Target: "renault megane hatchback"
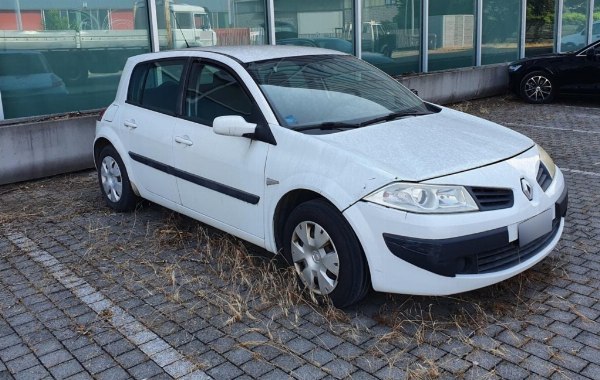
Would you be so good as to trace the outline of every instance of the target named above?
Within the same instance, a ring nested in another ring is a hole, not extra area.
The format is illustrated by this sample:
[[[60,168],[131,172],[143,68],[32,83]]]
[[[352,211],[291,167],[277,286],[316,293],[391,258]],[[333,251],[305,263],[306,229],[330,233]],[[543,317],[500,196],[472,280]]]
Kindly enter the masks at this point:
[[[215,47],[147,54],[130,58],[125,66],[115,101],[106,109],[97,125],[94,151],[101,191],[109,206],[118,211],[132,210],[140,196],[284,256],[305,286],[314,293],[329,297],[339,308],[358,302],[372,286],[375,291],[427,295],[447,295],[491,285],[524,271],[550,254],[562,234],[567,205],[567,191],[562,173],[546,152],[529,138],[494,123],[425,102],[390,77],[359,59],[337,51],[289,46],[262,46],[258,47]]]

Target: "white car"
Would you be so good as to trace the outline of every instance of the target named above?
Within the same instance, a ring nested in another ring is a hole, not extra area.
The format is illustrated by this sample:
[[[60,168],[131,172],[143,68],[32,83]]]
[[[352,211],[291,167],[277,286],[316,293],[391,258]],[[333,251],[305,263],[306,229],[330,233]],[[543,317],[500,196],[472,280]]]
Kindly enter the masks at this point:
[[[563,175],[543,149],[525,136],[488,121],[422,101],[405,87],[369,64],[339,51],[290,46],[250,46],[246,47],[215,47],[146,54],[130,58],[125,66],[115,101],[106,109],[97,124],[94,153],[101,190],[109,206],[118,211],[134,209],[138,195],[282,255],[294,266],[301,281],[314,293],[328,296],[340,308],[359,301],[371,287],[376,291],[425,295],[447,295],[484,287],[520,273],[549,255],[562,234],[567,205],[567,192]]]

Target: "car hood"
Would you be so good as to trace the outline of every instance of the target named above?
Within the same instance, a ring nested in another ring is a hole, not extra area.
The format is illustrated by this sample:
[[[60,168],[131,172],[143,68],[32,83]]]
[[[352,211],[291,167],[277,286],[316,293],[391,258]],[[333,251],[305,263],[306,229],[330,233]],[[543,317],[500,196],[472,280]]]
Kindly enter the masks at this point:
[[[525,151],[535,145],[532,140],[518,133],[494,123],[444,107],[439,113],[424,116],[410,117],[343,132],[314,136],[335,147],[358,156],[366,164],[388,172],[397,179],[407,181],[416,182],[448,175],[484,166],[510,158]]]

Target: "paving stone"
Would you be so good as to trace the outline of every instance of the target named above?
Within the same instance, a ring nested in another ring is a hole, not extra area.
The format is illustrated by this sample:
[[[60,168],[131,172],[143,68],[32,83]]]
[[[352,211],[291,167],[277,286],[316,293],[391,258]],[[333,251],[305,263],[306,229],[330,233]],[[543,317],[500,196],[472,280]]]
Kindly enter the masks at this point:
[[[520,379],[524,379],[529,376],[529,371],[526,370],[514,364],[507,362],[501,362],[495,369],[496,373],[503,379],[512,380]]]
[[[117,364],[110,356],[106,354],[102,354],[93,358],[82,363],[86,370],[93,374],[97,374],[117,365]]]
[[[28,354],[20,356],[9,361],[6,361],[5,364],[8,369],[11,373],[18,373],[25,370],[35,366],[39,364],[39,362],[32,353],[28,353]]]
[[[73,359],[73,355],[64,349],[60,349],[39,357],[39,359],[45,367],[52,367],[63,362],[69,361],[69,360]]]
[[[263,375],[271,371],[275,368],[271,363],[260,360],[251,360],[241,365],[240,369],[245,373],[255,378],[259,378]]]
[[[351,374],[357,369],[353,365],[346,361],[341,359],[336,359],[329,362],[322,367],[324,371],[332,376],[337,379],[341,379],[351,377]]]
[[[322,371],[316,367],[310,364],[306,364],[291,372],[291,375],[296,378],[301,380],[305,380],[320,379],[326,376],[326,373]]]
[[[43,365],[38,364],[34,366],[20,371],[14,375],[15,380],[30,380],[47,379],[52,377]],[[2,372],[0,369],[0,379],[3,379]]]
[[[149,378],[158,374],[162,374],[164,371],[155,363],[149,360],[132,367],[127,370],[131,375],[137,379],[145,379]]]
[[[236,348],[231,350],[224,353],[224,357],[229,361],[238,366],[240,366],[244,363],[252,359],[253,355],[251,351],[247,349],[243,348]]]
[[[28,347],[24,344],[18,339],[16,345],[3,349],[0,353],[0,359],[5,362],[13,360],[17,358],[25,355],[31,352]]]
[[[54,377],[63,379],[84,371],[83,367],[74,359],[64,362],[63,362],[49,369],[49,370]]]
[[[551,363],[536,356],[532,355],[525,359],[521,364],[524,368],[545,378],[549,378],[556,370],[557,366]]]

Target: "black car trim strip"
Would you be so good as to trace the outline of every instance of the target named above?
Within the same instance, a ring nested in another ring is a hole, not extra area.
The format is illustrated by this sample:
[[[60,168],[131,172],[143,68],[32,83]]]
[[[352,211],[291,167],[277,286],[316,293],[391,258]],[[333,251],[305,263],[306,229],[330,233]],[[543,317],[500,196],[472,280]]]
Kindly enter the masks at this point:
[[[133,160],[158,170],[195,184],[221,193],[253,205],[258,204],[260,197],[258,196],[203,177],[181,170],[157,161],[151,159],[133,152],[129,152],[129,155]]]

